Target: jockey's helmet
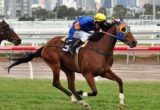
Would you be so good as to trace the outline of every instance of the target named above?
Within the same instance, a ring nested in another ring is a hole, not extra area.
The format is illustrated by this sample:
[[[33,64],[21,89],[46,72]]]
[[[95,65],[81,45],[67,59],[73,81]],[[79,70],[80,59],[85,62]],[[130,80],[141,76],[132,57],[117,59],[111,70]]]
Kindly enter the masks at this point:
[[[94,17],[94,21],[101,22],[106,21],[106,16],[105,15],[101,13],[97,13]]]

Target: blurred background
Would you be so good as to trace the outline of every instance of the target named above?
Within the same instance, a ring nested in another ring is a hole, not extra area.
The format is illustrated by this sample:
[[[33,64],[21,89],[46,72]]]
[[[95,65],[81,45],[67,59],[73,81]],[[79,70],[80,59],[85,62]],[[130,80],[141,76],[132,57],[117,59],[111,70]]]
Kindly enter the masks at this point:
[[[112,18],[112,16],[117,17],[115,18],[119,17],[129,19],[156,19],[160,18],[160,1],[158,0],[0,0],[0,14],[2,18],[10,19],[14,19],[25,20],[31,20],[40,19],[42,20],[59,18],[57,19],[72,19],[76,17],[76,16],[87,15],[93,15],[97,12],[99,11],[104,13],[107,14],[108,18]]]

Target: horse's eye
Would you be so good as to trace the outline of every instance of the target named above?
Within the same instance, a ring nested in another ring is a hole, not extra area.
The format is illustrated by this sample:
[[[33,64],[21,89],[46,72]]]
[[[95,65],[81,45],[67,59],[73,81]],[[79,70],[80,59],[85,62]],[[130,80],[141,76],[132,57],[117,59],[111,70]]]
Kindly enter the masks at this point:
[[[127,28],[125,27],[123,27],[119,30],[124,33],[127,31]]]

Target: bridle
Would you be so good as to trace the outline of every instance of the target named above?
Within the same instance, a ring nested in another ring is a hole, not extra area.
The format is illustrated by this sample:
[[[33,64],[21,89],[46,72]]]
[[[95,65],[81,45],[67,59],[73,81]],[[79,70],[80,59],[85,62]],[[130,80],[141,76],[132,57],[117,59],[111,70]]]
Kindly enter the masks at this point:
[[[114,38],[118,38],[113,34],[111,34],[107,32],[103,31],[102,33],[103,33],[110,36]]]
[[[116,35],[108,33],[108,32],[103,31],[103,33],[117,39],[118,40],[123,41],[121,42],[125,42],[125,35],[129,33],[127,32],[130,32],[130,27],[124,23],[119,22],[121,23],[118,25],[116,23]],[[121,25],[125,25],[122,27],[120,27]]]
[[[121,23],[119,25],[115,24],[116,26],[116,35],[112,34],[108,32],[103,31],[101,32],[109,36],[106,37],[110,36],[117,40],[119,40],[125,43],[127,43],[125,39],[125,35],[129,33],[127,32],[130,32],[130,30],[129,26],[124,23],[119,22]],[[104,56],[109,56],[113,55],[113,52],[109,53],[102,52],[101,50],[93,47],[89,46],[90,49]],[[120,30],[118,30],[120,25],[122,24],[126,26],[121,28],[125,28],[124,31],[120,28]]]

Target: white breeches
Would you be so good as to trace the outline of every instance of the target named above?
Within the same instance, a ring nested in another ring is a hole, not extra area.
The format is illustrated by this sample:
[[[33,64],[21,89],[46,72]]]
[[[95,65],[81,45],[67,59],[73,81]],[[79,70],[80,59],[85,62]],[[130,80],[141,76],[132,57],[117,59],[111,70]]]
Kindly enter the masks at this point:
[[[73,36],[73,38],[79,39],[83,42],[87,41],[90,35],[90,34],[84,31],[80,30],[77,31],[76,30]]]

